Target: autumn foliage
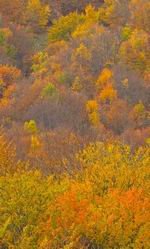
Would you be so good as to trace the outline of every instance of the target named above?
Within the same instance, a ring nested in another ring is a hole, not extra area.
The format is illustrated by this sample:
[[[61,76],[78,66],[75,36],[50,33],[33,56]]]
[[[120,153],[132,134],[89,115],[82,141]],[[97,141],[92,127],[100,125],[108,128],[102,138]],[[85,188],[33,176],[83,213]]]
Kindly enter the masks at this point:
[[[150,87],[150,0],[144,0],[0,0],[0,249],[150,249],[150,217],[149,213],[150,207],[149,193],[150,189]]]

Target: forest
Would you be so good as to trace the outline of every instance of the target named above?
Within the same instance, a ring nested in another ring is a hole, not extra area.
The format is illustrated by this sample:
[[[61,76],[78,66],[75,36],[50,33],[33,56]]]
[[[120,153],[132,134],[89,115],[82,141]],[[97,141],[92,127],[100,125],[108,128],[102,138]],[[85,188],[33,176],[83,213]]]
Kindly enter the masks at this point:
[[[0,0],[0,249],[150,249],[150,116],[150,0]]]

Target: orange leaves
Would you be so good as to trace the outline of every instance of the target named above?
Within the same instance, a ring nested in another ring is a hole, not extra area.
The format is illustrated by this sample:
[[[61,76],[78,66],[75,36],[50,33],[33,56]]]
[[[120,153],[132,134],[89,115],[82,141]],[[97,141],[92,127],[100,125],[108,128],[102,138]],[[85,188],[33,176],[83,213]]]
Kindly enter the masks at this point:
[[[94,196],[84,189],[84,185],[74,182],[70,189],[56,199],[50,206],[49,213],[51,218],[45,225],[45,232],[50,240],[47,244],[52,247],[61,248],[60,245],[65,241],[66,245],[73,243],[77,246],[78,243],[84,235],[88,240],[96,242],[96,245],[103,245],[104,248],[126,248],[127,246],[136,245],[142,237],[142,232],[150,219],[149,214],[150,202],[142,190],[132,189],[122,192],[118,189],[110,189],[107,194],[100,198],[94,194]],[[145,237],[145,244],[148,243],[148,235],[144,231]],[[85,192],[83,193],[83,188]]]
[[[96,101],[97,100],[89,100],[86,105],[87,112],[91,113],[98,110],[98,105]]]
[[[49,221],[44,224],[44,227],[46,227],[47,231],[44,229],[48,239],[47,246],[51,246],[53,248],[55,245],[57,249],[62,247],[60,246],[64,243],[67,245],[71,243],[75,244],[78,243],[78,238],[80,238],[81,234],[84,233],[84,230],[87,224],[87,217],[88,213],[89,205],[88,199],[86,199],[86,195],[87,195],[89,190],[86,191],[84,187],[84,185],[72,184],[72,185],[69,190],[62,194],[50,205],[49,212],[50,217]],[[41,240],[40,245],[44,242],[42,241]],[[84,194],[83,191],[84,188],[85,192]]]
[[[117,98],[117,92],[113,87],[112,85],[109,85],[105,87],[101,92],[99,96],[99,99],[103,102],[107,102],[107,101],[111,102]]]
[[[101,88],[100,89],[108,84],[110,84],[112,81],[113,74],[111,70],[107,68],[104,68],[100,75],[99,76],[96,83],[97,88]]]
[[[78,197],[79,192],[75,193],[75,192],[71,190],[71,191],[64,193],[64,195],[58,198],[57,204],[55,205],[58,205],[58,209],[60,209],[62,213],[61,212],[61,216],[59,216],[59,222],[61,226],[64,225],[66,226],[67,225],[71,226],[73,223],[81,225],[85,220],[86,213],[87,209],[88,202],[86,199],[82,199],[81,197],[81,201],[79,195]]]
[[[16,83],[16,81],[21,75],[21,74],[20,70],[15,67],[6,65],[0,65],[0,78],[6,86],[12,84],[12,83]]]
[[[11,99],[10,97],[15,90],[15,84],[17,80],[18,80],[21,75],[21,71],[15,67],[11,66],[4,65],[0,65],[0,101],[0,105],[2,108],[6,106],[10,103]]]
[[[120,192],[122,191],[115,189],[117,190],[110,190],[108,194],[103,197],[101,204],[97,210],[99,210],[97,220],[93,228],[96,227],[96,230],[90,229],[91,233],[90,235],[92,238],[97,240],[98,244],[103,244],[104,248],[115,248],[115,246],[119,246],[116,248],[121,248],[121,247],[125,248],[129,245],[135,245],[138,238],[139,233],[150,220],[149,211],[150,206],[150,202],[142,191],[137,189],[131,189],[125,192]],[[148,240],[148,236],[144,239],[147,244]],[[92,221],[92,214],[91,219]],[[95,210],[93,213],[94,214]]]

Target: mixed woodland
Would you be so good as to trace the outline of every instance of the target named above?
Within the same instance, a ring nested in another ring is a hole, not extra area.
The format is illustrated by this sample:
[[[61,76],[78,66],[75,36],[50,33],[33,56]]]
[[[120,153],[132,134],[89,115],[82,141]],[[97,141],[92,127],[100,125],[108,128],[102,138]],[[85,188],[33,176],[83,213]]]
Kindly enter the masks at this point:
[[[0,0],[0,249],[150,249],[150,243],[150,145],[150,0],[12,0]]]

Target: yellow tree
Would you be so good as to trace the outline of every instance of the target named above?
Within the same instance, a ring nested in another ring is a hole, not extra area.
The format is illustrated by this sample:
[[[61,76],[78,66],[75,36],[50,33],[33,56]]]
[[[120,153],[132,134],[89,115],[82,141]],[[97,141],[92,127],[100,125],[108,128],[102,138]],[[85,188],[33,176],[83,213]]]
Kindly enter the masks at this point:
[[[120,56],[123,61],[128,64],[134,69],[136,69],[140,71],[142,73],[148,72],[149,70],[150,65],[149,50],[149,37],[147,33],[145,31],[141,30],[135,29],[132,33],[127,41],[125,41],[121,44],[120,51]]]
[[[84,22],[84,18],[85,19],[83,14],[79,14],[75,12],[73,12],[66,16],[61,16],[58,20],[54,21],[53,26],[50,28],[49,33],[49,40],[54,42],[64,40],[68,40],[71,35],[78,26],[80,24]]]
[[[29,0],[26,7],[26,17],[27,23],[29,23],[33,29],[35,31],[39,32],[45,28],[48,22],[48,21],[50,14],[50,10],[49,5],[45,5],[39,0]]]
[[[4,175],[8,173],[15,172],[17,166],[16,157],[16,153],[15,148],[12,143],[11,141],[10,143],[2,131],[0,131],[0,175]]]
[[[88,102],[87,100],[86,107],[86,108],[88,115],[89,120],[92,125],[96,127],[99,125],[100,120],[98,106],[98,102],[97,104],[96,100],[89,100]]]
[[[114,87],[113,84],[114,84],[113,73],[109,68],[104,68],[100,74],[96,82],[96,86],[98,94],[98,97],[100,101],[104,103],[107,102],[111,102],[117,98],[117,92]]]

